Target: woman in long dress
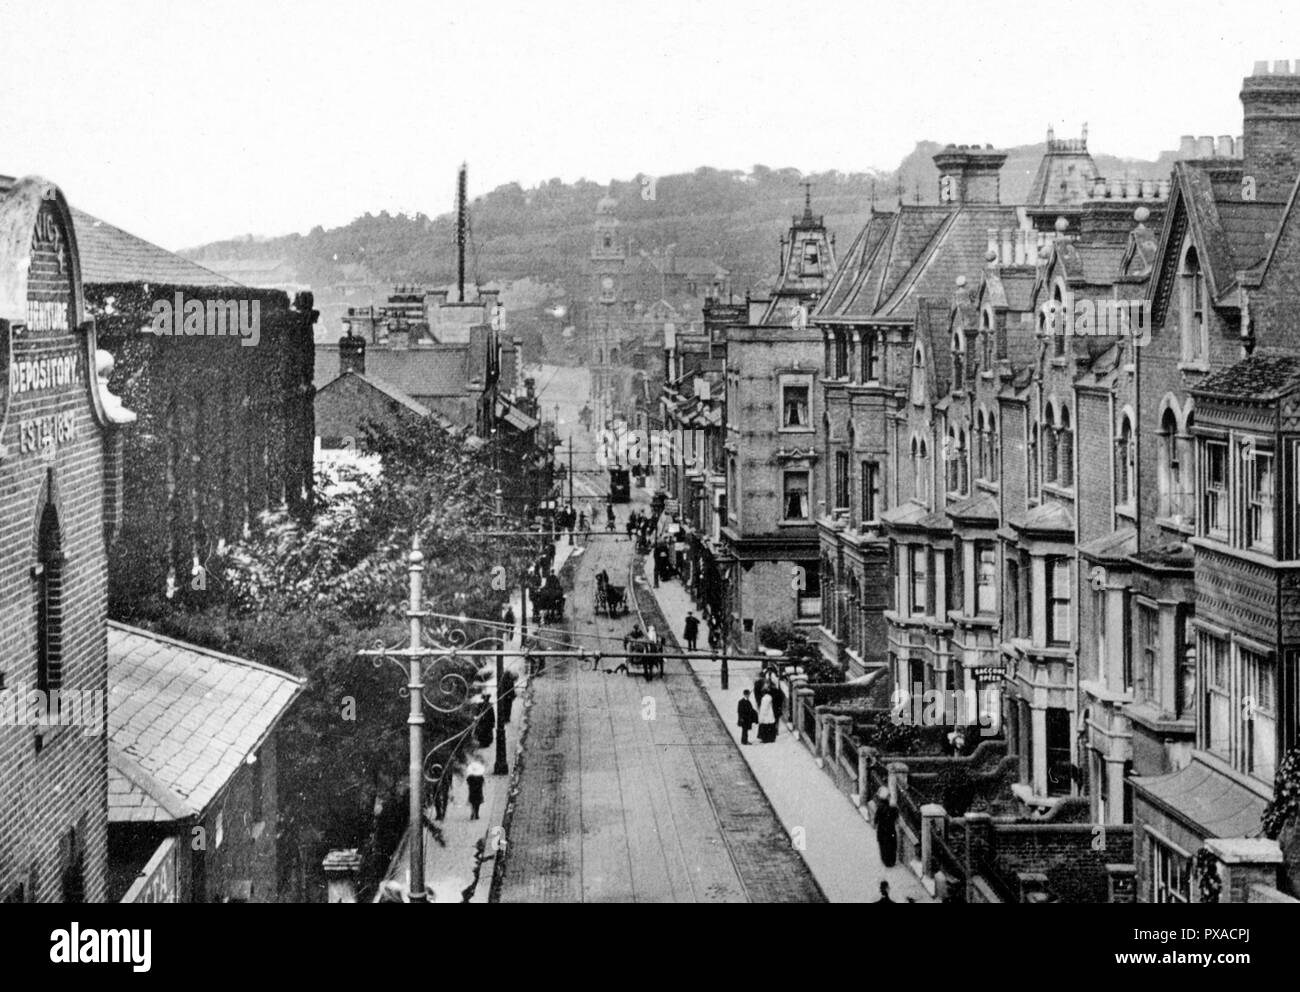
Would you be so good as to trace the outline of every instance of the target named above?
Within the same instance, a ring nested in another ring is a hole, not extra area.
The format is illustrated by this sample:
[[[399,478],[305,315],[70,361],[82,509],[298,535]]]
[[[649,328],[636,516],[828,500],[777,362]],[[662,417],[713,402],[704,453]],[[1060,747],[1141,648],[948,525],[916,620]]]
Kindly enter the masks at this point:
[[[759,710],[759,719],[758,738],[761,743],[770,743],[776,741],[777,731],[776,717],[770,694],[765,694],[762,698]]]

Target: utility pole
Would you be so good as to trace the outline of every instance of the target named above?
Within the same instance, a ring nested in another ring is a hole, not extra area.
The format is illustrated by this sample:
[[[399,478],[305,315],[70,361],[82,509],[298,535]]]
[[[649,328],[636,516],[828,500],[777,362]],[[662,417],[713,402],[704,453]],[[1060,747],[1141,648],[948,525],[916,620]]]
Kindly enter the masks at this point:
[[[495,722],[495,758],[493,775],[507,775],[509,771],[506,753],[507,749],[502,693],[504,670],[504,643],[505,637],[504,633],[496,639],[499,648],[496,659]]]
[[[569,497],[568,502],[570,511],[574,510],[574,488],[573,445],[573,436],[571,431],[568,437],[569,493]],[[575,544],[573,526],[576,526],[576,522],[571,522],[568,538],[569,547]]]
[[[457,227],[456,231],[458,266],[458,298],[461,303],[465,303],[465,252],[467,240],[467,220],[466,205],[467,183],[467,164],[463,163],[458,173],[457,202]]]

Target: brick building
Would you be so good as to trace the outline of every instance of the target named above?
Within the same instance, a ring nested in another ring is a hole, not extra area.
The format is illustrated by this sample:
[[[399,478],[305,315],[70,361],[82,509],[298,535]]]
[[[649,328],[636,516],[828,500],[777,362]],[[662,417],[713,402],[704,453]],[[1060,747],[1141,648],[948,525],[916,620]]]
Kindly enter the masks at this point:
[[[816,509],[823,496],[817,426],[821,407],[818,391],[817,333],[808,326],[808,313],[836,272],[834,250],[822,216],[813,214],[809,194],[802,215],[793,216],[788,234],[782,241],[782,268],[771,298],[749,300],[747,323],[726,328],[726,515],[721,532],[726,558],[734,560],[729,583],[729,618],[732,639],[743,651],[756,649],[759,622],[815,624],[821,610],[820,574],[817,557]]]
[[[97,348],[94,324],[87,322],[77,227],[62,191],[47,182],[33,177],[0,183],[0,507],[0,684],[8,701],[0,728],[0,898],[12,902],[103,901],[107,890],[107,739],[103,704],[86,725],[35,725],[12,703],[32,692],[64,694],[61,707],[50,706],[67,721],[71,693],[105,695],[108,689],[105,627],[108,587],[106,546],[119,522],[121,428],[135,419],[106,388],[113,359]]]

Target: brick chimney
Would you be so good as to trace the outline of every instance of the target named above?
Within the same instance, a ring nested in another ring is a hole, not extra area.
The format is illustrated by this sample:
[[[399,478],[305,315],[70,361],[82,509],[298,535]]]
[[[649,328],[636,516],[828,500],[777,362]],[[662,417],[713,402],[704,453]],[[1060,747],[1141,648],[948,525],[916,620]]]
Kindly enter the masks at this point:
[[[340,338],[338,344],[339,350],[340,374],[351,372],[364,375],[366,369],[365,355],[366,345],[365,338],[358,335],[349,334]]]
[[[991,145],[983,147],[950,145],[933,157],[940,174],[939,189],[939,203],[966,204],[998,204],[1000,200],[1000,170],[1007,157],[1005,153],[995,151]]]
[[[1267,62],[1257,62],[1252,75],[1244,79],[1241,95],[1244,113],[1243,175],[1255,178],[1258,200],[1285,203],[1300,173],[1300,73],[1294,72],[1289,61],[1277,61],[1271,68]],[[1300,70],[1300,60],[1295,67]]]

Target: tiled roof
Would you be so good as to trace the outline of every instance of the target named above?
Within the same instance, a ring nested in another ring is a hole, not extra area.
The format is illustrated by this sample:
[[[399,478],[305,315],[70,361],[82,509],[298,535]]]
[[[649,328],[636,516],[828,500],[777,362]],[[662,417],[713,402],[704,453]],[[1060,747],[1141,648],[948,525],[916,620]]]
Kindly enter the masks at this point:
[[[954,520],[973,521],[982,520],[997,521],[999,517],[999,508],[997,500],[989,493],[981,491],[965,499],[951,505],[947,509],[948,515]]]
[[[1264,400],[1277,397],[1300,386],[1300,355],[1263,350],[1212,376],[1192,389],[1192,393]]]
[[[89,284],[132,283],[184,286],[240,286],[238,282],[179,256],[73,207],[72,211],[81,261],[83,282]]]
[[[1174,174],[1181,200],[1185,207],[1213,298],[1219,301],[1236,286],[1236,271],[1250,268],[1264,260],[1269,250],[1268,235],[1275,230],[1282,217],[1284,205],[1270,202],[1243,202],[1226,198],[1219,199],[1210,176],[1204,169],[1188,162],[1177,162]],[[1165,250],[1177,252],[1180,246],[1170,245]]]
[[[365,354],[366,374],[417,400],[429,397],[464,397],[469,395],[467,368],[469,357],[468,346],[458,345],[396,349],[368,345]],[[314,381],[318,384],[332,382],[339,374],[338,344],[317,344],[315,351]]]
[[[202,813],[250,755],[254,755],[303,687],[303,680],[255,663],[206,650],[125,625],[108,624],[110,785],[109,812],[111,821],[166,820]]]
[[[841,259],[835,274],[816,308],[815,316],[836,317],[852,296],[858,281],[890,229],[894,215],[875,212],[874,207],[867,223],[858,234],[845,256]]]
[[[915,315],[919,296],[950,298],[957,275],[975,277],[984,267],[988,230],[1017,226],[1016,209],[1001,205],[919,206],[903,204],[897,214],[873,216],[863,234],[878,243],[863,266],[850,256],[843,267],[847,271],[856,265],[859,271],[850,289],[833,285],[821,314],[848,319],[909,319]],[[877,235],[871,228],[884,220],[889,227]]]

